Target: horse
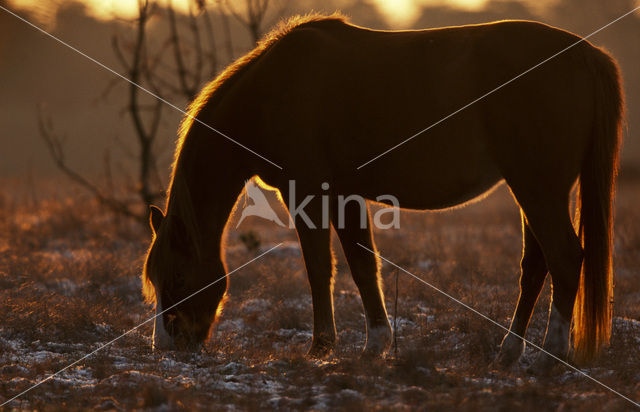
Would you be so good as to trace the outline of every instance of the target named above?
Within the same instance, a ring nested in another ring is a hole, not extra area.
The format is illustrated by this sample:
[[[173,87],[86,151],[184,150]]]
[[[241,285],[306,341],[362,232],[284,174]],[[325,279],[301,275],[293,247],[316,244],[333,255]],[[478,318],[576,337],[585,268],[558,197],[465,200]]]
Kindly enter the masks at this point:
[[[224,232],[246,180],[256,177],[280,191],[285,205],[290,207],[288,182],[294,179],[299,196],[315,195],[304,210],[311,221],[293,218],[310,284],[313,308],[313,334],[309,356],[324,356],[335,348],[336,340],[332,292],[335,267],[330,232],[333,224],[363,304],[367,330],[364,353],[379,356],[388,352],[392,338],[381,283],[381,270],[367,209],[365,227],[359,224],[361,210],[354,202],[346,203],[343,226],[336,225],[336,198],[349,194],[372,200],[382,193],[395,195],[402,209],[435,210],[456,207],[478,198],[505,181],[522,213],[523,249],[517,306],[497,357],[500,365],[512,365],[524,352],[527,326],[548,272],[552,280],[552,298],[543,349],[564,360],[589,361],[609,342],[611,327],[612,276],[612,211],[624,108],[619,69],[614,59],[606,52],[570,32],[532,21],[507,21],[412,31],[379,31],[353,25],[340,15],[295,17],[272,31],[250,52],[232,64],[205,87],[189,107],[180,129],[165,211],[153,206],[150,212],[152,239],[142,274],[144,297],[155,306],[154,347],[193,350],[207,340],[223,306],[228,286]],[[387,150],[484,94],[473,104],[392,151]],[[327,198],[331,225],[320,226],[323,210],[322,198]],[[215,284],[176,306],[182,299],[218,279]],[[577,193],[574,220],[570,208],[574,187]],[[536,363],[546,369],[550,357],[539,356]],[[498,87],[536,65],[540,65],[503,87]]]

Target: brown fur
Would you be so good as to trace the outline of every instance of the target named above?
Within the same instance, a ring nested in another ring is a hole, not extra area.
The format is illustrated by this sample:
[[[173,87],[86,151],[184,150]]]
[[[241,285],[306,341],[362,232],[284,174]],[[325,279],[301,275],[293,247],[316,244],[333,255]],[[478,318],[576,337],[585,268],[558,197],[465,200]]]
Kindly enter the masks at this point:
[[[521,208],[529,258],[523,260],[521,304],[511,327],[523,336],[548,268],[553,280],[553,305],[566,324],[573,316],[576,359],[589,359],[610,338],[611,263],[611,210],[623,107],[617,66],[606,53],[584,41],[360,170],[355,168],[415,133],[579,40],[578,36],[536,22],[515,21],[418,31],[388,32],[365,29],[347,23],[340,17],[309,16],[295,19],[268,35],[256,48],[228,68],[204,89],[192,104],[180,130],[166,214],[158,217],[143,277],[145,298],[156,301],[158,288],[170,302],[225,274],[223,231],[245,180],[257,176],[280,191],[288,201],[288,179],[296,179],[298,196],[321,195],[320,183],[329,182],[331,202],[339,195],[358,194],[370,200],[381,194],[394,194],[403,208],[427,210],[454,207],[479,197],[504,179]],[[333,268],[329,230],[309,228],[297,220],[296,225],[311,286],[314,309],[313,353],[322,353],[336,342],[331,288]],[[361,296],[374,341],[366,346],[373,351],[383,350],[390,336],[376,258],[356,246],[358,242],[375,250],[370,228],[362,230],[347,221],[347,227],[337,232]],[[227,281],[173,310],[172,318],[181,319],[185,335],[204,337],[226,289]],[[580,238],[576,235],[568,210],[570,193],[578,177],[581,189]],[[284,167],[282,171],[193,121],[194,116]],[[546,349],[565,357],[567,344],[547,336]],[[307,211],[314,222],[320,220],[319,205],[311,202]],[[166,289],[179,277],[183,293]]]
[[[576,207],[576,219],[580,236],[584,250],[584,256],[581,278],[573,314],[573,337],[577,360],[587,360],[592,358],[599,352],[602,345],[609,343],[611,328],[611,318],[613,295],[613,274],[612,261],[613,239],[613,204],[618,163],[619,148],[621,143],[622,128],[623,93],[620,87],[621,82],[617,65],[609,56],[599,55],[589,67],[597,78],[614,80],[609,82],[599,82],[596,91],[596,99],[602,103],[602,110],[597,113],[594,122],[592,144],[588,150],[581,174]]]
[[[294,28],[320,21],[331,21],[342,22],[346,18],[338,13],[328,16],[312,14],[293,17],[280,23],[276,28],[263,37],[256,47],[248,53],[235,61],[226,68],[213,80],[205,85],[200,93],[189,105],[187,109],[187,114],[183,119],[179,127],[171,178],[167,193],[168,198],[179,198],[178,202],[189,202],[188,195],[184,190],[172,191],[178,167],[178,162],[183,145],[190,129],[203,108],[211,101],[227,92],[237,77],[242,75],[266,50]],[[155,290],[147,272],[147,266],[146,261],[142,271],[143,295],[146,302],[155,304]],[[151,243],[155,242],[155,233]],[[216,105],[214,101],[210,106]]]

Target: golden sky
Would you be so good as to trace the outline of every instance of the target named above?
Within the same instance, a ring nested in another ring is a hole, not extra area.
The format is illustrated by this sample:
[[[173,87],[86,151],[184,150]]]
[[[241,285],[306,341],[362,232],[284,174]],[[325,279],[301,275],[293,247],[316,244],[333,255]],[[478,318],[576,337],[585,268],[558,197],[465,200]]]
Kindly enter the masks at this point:
[[[422,6],[433,5],[444,5],[469,10],[478,10],[484,7],[490,0],[367,0],[384,15],[391,26],[409,26],[418,18]],[[115,16],[122,18],[130,18],[135,16],[137,12],[137,0],[70,0],[83,4],[87,7],[87,12],[94,17],[105,20],[111,19]],[[16,9],[30,9],[42,23],[53,23],[53,18],[58,7],[64,3],[69,3],[69,0],[9,0],[9,4]],[[559,0],[511,0],[527,2],[530,6],[548,5]],[[171,0],[175,8],[186,11],[190,0]],[[345,5],[351,2],[345,0]],[[160,0],[161,3],[168,0]]]
[[[131,18],[137,16],[138,0],[49,0],[45,1],[39,0],[9,0],[9,5],[17,9],[24,9],[32,11],[39,20],[44,23],[51,23],[57,10],[62,4],[77,3],[84,4],[87,9],[87,13],[98,19],[105,20],[109,20],[115,17],[122,18]],[[171,1],[175,9],[186,11],[190,0],[173,0]],[[162,0],[158,3],[165,3],[167,0]]]
[[[488,0],[398,0],[370,0],[383,15],[394,25],[409,25],[418,18],[422,6],[429,5],[446,4],[453,7],[470,10],[477,10],[484,7]]]

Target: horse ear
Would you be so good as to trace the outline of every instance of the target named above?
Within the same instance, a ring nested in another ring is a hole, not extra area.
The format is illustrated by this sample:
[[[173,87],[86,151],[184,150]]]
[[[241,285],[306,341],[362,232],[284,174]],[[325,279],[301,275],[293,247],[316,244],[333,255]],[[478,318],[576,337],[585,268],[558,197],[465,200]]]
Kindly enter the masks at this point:
[[[150,215],[149,219],[151,228],[155,235],[156,234],[157,234],[160,228],[160,226],[164,218],[164,216],[161,210],[156,206],[152,205],[151,204],[149,208],[150,210]]]

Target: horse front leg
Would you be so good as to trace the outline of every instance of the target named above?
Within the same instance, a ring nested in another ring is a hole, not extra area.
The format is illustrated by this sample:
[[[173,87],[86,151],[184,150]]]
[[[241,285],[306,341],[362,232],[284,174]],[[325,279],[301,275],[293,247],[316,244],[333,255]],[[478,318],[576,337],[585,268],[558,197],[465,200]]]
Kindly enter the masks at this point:
[[[311,347],[308,352],[308,356],[319,357],[324,356],[331,352],[336,342],[336,331],[334,318],[333,295],[333,280],[335,264],[331,248],[331,235],[329,227],[322,227],[322,214],[320,202],[310,202],[304,211],[308,219],[301,219],[303,215],[293,216],[294,222],[301,247],[311,289],[313,309],[313,338]],[[309,221],[313,223],[314,228],[309,225]]]
[[[344,211],[332,214],[332,221],[338,235],[353,278],[360,293],[365,313],[367,338],[363,354],[374,356],[384,355],[390,348],[392,340],[392,331],[388,320],[381,283],[379,259],[368,250],[376,250],[372,235],[371,222],[367,206],[362,211],[358,202],[347,202],[344,206]],[[366,224],[361,227],[361,213],[366,213]],[[344,213],[344,219],[339,219],[339,213]],[[367,247],[368,251],[361,246]]]

